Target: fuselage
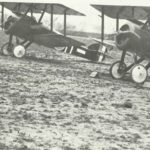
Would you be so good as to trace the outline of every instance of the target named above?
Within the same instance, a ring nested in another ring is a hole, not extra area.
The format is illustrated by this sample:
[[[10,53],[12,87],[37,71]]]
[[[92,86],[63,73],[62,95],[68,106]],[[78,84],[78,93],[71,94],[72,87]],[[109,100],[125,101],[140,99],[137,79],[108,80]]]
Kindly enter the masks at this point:
[[[32,17],[27,16],[23,16],[19,18],[11,17],[6,21],[5,26],[5,30],[6,34],[14,35],[21,38],[26,40],[31,41],[40,45],[42,45],[51,48],[56,47],[71,46],[75,46],[80,47],[78,46],[84,45],[84,44],[71,38],[65,36],[54,31],[52,31],[46,27],[41,23],[39,23]]]

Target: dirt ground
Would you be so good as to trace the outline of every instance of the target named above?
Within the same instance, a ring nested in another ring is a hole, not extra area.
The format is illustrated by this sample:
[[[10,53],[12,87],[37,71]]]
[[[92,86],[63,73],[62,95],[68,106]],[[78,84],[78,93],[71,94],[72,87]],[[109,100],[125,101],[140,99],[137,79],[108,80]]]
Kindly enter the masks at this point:
[[[22,59],[18,59],[8,56],[9,57],[0,56],[0,150],[150,150],[150,88],[146,87],[139,87],[134,83],[131,80],[129,75],[127,75],[126,80],[117,81],[112,79],[109,74],[110,64],[117,59],[108,60],[103,64],[94,64],[84,59],[54,51],[40,46],[33,45],[27,52],[26,57]],[[92,71],[99,71],[99,78],[92,78],[89,76]],[[3,37],[1,40],[1,45],[7,39]]]

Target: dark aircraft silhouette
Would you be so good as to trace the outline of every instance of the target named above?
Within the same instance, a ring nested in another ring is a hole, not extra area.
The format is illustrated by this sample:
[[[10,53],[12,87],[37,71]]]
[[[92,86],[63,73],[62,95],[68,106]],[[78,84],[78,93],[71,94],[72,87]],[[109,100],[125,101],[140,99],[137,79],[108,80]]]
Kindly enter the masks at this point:
[[[9,35],[10,35],[9,42],[2,47],[2,53],[6,55],[13,50],[13,54],[17,57],[23,57],[25,54],[26,49],[31,45],[29,44],[36,43],[50,48],[59,47],[68,47],[72,46],[79,47],[84,44],[71,38],[67,37],[66,36],[66,17],[67,11],[71,11],[69,13],[71,14],[84,15],[74,10],[64,6],[63,5],[55,4],[50,5],[46,4],[39,4],[19,3],[3,3],[3,6],[13,11],[17,16],[18,17],[14,17],[10,16],[4,24],[5,33]],[[51,20],[51,30],[44,26],[41,22],[45,12],[49,12],[50,10],[52,14],[55,13],[61,14],[65,11],[66,11],[64,15],[65,17],[64,22],[64,36],[63,34],[59,34],[53,30],[53,20]],[[23,41],[14,47],[12,40],[13,36],[15,36],[21,39],[23,39]],[[41,15],[38,21],[33,17],[33,12],[37,12],[40,13],[41,11]],[[31,16],[28,16],[29,13],[31,13]],[[54,10],[54,7],[56,7],[56,10]]]
[[[52,48],[56,47],[57,46],[61,47],[68,46],[79,46],[84,45],[84,44],[68,37],[64,37],[63,35],[59,34],[54,31],[52,31],[47,28],[40,23],[36,22],[33,18],[28,16],[25,16],[18,19],[13,17],[7,19],[9,20],[6,22],[4,27],[5,31],[6,34],[13,35],[25,40],[25,41],[29,41],[33,43],[37,43],[37,44]],[[24,47],[27,48],[27,46]]]
[[[75,10],[65,6],[61,4],[51,3],[16,3],[4,2],[6,3],[1,3],[3,7],[5,7],[9,9],[14,13],[15,13],[17,17],[14,17],[10,16],[4,24],[5,33],[9,35],[9,42],[5,43],[2,47],[1,50],[4,55],[8,55],[13,53],[14,56],[18,58],[22,58],[25,54],[27,48],[33,43],[44,46],[50,48],[58,49],[67,53],[71,54],[88,59],[92,61],[94,61],[98,62],[98,61],[103,59],[103,52],[93,49],[95,50],[88,49],[85,45],[85,44],[67,36],[66,35],[66,16],[69,15],[79,15],[83,16],[83,14]],[[59,33],[53,29],[53,14],[64,14],[64,34]],[[46,12],[51,14],[51,29],[49,29],[42,24],[41,22],[43,17]],[[19,42],[18,41],[20,40],[17,40],[17,44],[14,45],[12,38],[15,36],[23,41]],[[33,13],[41,13],[41,15],[38,21],[34,18]]]
[[[122,53],[121,60],[117,61],[113,63],[110,69],[110,73],[113,78],[115,79],[119,79],[123,78],[128,71],[131,70],[131,76],[134,82],[140,84],[144,83],[146,81],[148,74],[147,70],[148,70],[150,66],[149,62],[145,67],[141,64],[139,64],[145,60],[146,60],[150,61],[150,25],[149,27],[150,21],[150,16],[149,18],[150,8],[148,7],[128,6],[123,6],[111,5],[113,6],[107,5],[92,5],[93,7],[102,12],[103,16],[104,14],[112,18],[117,18],[116,23],[118,30],[116,35],[115,36],[115,46],[120,50],[122,50]],[[125,57],[128,51],[132,53],[137,55],[134,58],[134,63],[128,66],[125,63]],[[130,23],[125,24],[119,29],[118,18],[122,19],[126,19],[130,21]],[[139,21],[137,21],[141,19],[142,21],[142,19],[147,20],[145,23]]]

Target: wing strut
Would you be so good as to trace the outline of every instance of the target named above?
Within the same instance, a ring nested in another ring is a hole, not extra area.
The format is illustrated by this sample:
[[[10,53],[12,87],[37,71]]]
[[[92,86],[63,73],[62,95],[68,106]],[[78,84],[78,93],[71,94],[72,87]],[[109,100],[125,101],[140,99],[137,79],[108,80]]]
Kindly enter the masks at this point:
[[[20,9],[21,3],[17,3],[13,9],[18,11],[19,13]]]
[[[2,3],[1,6],[1,27],[3,31],[4,18],[4,3]]]
[[[102,11],[101,22],[101,38],[103,44],[104,36],[104,7],[102,7]]]
[[[41,15],[39,19],[38,23],[40,23],[44,15],[47,8],[47,4],[45,4],[45,6]]]
[[[31,9],[30,6],[24,14],[25,17]]]
[[[117,13],[116,20],[116,31],[120,30],[119,29],[119,13]]]
[[[132,7],[132,17],[134,18],[135,11],[135,7]]]
[[[51,5],[51,31],[53,31],[53,17],[54,11],[53,13],[54,7],[55,6]]]
[[[67,22],[66,24],[67,18],[67,9],[65,9],[64,12],[64,35],[66,38],[66,30]]]
[[[31,17],[33,17],[33,9],[31,9],[30,12],[31,13]],[[32,6],[33,8],[33,5]]]
[[[121,7],[117,13],[116,16],[116,31],[120,30],[119,29],[119,17],[122,12],[124,9],[124,7]]]

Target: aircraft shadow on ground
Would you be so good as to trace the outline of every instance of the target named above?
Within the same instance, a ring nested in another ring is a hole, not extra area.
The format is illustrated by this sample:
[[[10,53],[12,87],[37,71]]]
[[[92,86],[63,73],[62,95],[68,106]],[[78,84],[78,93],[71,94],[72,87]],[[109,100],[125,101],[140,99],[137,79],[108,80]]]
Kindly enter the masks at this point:
[[[108,66],[111,66],[111,63],[100,62],[96,62],[95,60],[95,62],[90,60],[85,60],[87,59],[83,60],[74,60],[74,62],[84,63],[91,64],[96,64]]]
[[[99,77],[102,78],[100,77],[107,78],[108,80],[112,81],[111,80],[119,81],[119,82],[123,81],[124,83],[124,81],[128,82],[132,82],[132,80],[129,74],[125,74],[127,75],[122,79],[118,80],[112,78],[110,74],[111,73],[99,73]],[[110,79],[108,79],[108,78],[109,78]]]
[[[40,58],[35,57],[31,56],[26,56],[24,59],[31,61],[37,62],[40,63],[51,64],[49,63],[53,64],[66,65],[64,64],[70,63],[65,60],[50,59]],[[133,83],[132,79],[130,75],[130,73],[127,73],[123,79],[117,80],[113,79],[108,71],[108,73],[99,72],[99,78],[103,78],[108,80],[110,81],[114,80],[120,82],[118,83],[123,82],[128,84],[129,82],[132,83]],[[102,65],[109,66],[111,65],[109,64],[101,62],[103,63],[100,63],[94,62],[87,60],[74,60],[74,62],[86,63],[91,64],[89,63]],[[150,76],[148,76],[147,81],[148,82],[150,82]]]
[[[99,73],[99,77],[98,78],[106,80],[112,82],[112,80],[116,81],[112,83],[115,83],[117,85],[121,85],[119,84],[129,86],[139,89],[150,89],[150,86],[146,87],[144,86],[146,85],[141,84],[137,84],[133,82],[131,77],[130,74],[131,73],[127,73],[125,77],[123,79],[117,80],[118,79],[113,79],[109,73]],[[149,76],[146,81],[146,82],[150,82],[150,76]]]
[[[132,84],[130,85],[134,84],[133,86],[135,85],[137,88],[137,84],[135,84],[132,80],[130,73],[127,73],[123,79],[117,80],[113,79],[110,74],[108,70],[108,73],[101,72],[97,72],[99,73],[99,76],[96,78],[98,78],[110,81],[111,82],[113,80],[115,80],[115,83],[120,84]],[[64,65],[69,63],[70,62],[64,59],[63,60],[61,59],[62,60],[54,59],[50,59],[42,58],[31,56],[27,56],[23,58],[25,59],[23,60],[26,60],[40,63],[49,64],[55,64],[64,66]],[[72,60],[75,62],[80,63],[78,62],[83,63],[91,64],[89,63],[103,65],[108,66],[112,65],[107,63],[101,62],[103,63],[98,63],[87,60]],[[149,75],[146,81],[146,82],[150,82],[150,77]],[[139,87],[140,89],[140,86]]]
[[[31,56],[27,56],[23,59],[30,61],[41,63],[50,64],[50,63],[55,64],[63,65],[66,64],[65,60],[49,59],[41,58],[39,58]]]

